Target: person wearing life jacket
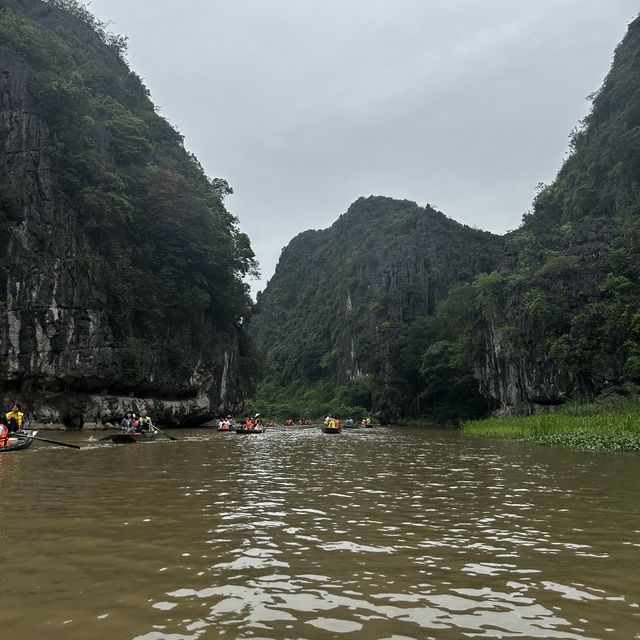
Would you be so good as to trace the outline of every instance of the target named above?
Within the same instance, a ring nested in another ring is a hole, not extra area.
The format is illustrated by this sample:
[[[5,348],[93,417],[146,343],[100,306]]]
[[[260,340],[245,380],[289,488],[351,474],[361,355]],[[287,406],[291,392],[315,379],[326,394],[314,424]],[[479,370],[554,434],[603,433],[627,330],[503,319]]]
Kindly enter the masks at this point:
[[[9,430],[5,422],[4,417],[1,423],[0,421],[0,448],[3,448],[9,446]]]
[[[249,430],[253,430],[254,428],[254,420],[251,418],[247,418],[245,424],[245,428]]]
[[[154,431],[154,426],[151,418],[148,414],[147,409],[141,409],[138,424],[138,430],[141,432],[145,432]]]
[[[263,424],[262,419],[260,414],[256,414],[254,418],[254,426],[258,428],[262,427]]]
[[[13,433],[22,429],[24,418],[24,413],[20,411],[20,407],[17,403],[13,403],[11,411],[7,412],[5,416],[6,421],[9,433]]]
[[[231,415],[228,415],[226,418],[221,421],[219,428],[220,431],[231,431],[233,426],[233,420]]]

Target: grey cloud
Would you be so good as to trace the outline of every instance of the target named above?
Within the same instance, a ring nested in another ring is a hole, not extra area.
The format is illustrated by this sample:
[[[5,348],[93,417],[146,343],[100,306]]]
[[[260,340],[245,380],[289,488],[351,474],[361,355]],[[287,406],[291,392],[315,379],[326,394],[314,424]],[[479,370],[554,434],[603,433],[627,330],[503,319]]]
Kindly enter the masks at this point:
[[[530,205],[537,182],[552,180],[567,150],[567,135],[589,108],[585,96],[599,87],[609,67],[613,51],[638,9],[634,0],[539,0],[527,3],[508,0],[186,0],[180,3],[168,0],[93,0],[91,8],[102,20],[111,20],[113,30],[130,36],[130,64],[144,79],[161,111],[186,137],[186,146],[198,156],[209,175],[228,178],[236,193],[227,203],[251,237],[265,276],[260,289],[272,272],[282,247],[301,229],[327,227],[359,195],[380,194],[434,203],[455,220],[499,232],[516,227]]]

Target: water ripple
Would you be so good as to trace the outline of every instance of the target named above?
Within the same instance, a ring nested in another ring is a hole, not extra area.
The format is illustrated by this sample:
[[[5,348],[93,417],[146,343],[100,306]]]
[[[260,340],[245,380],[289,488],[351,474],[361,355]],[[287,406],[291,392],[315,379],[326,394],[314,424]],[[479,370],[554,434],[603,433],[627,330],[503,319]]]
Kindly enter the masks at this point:
[[[4,560],[3,577],[12,587],[7,596],[7,611],[26,602],[39,611],[39,623],[10,615],[5,625],[14,637],[133,638],[144,640],[190,640],[220,637],[289,640],[348,636],[381,640],[408,640],[511,637],[573,639],[632,638],[640,626],[640,582],[634,570],[640,538],[640,518],[635,505],[640,486],[640,461],[634,457],[587,456],[504,443],[488,443],[421,431],[376,429],[366,435],[346,433],[329,438],[317,431],[267,432],[265,436],[242,438],[227,434],[193,432],[181,446],[95,447],[72,459],[48,453],[9,460],[0,467],[0,480],[9,492],[29,478],[31,500],[2,504],[2,538],[24,540],[31,552],[18,561]]]

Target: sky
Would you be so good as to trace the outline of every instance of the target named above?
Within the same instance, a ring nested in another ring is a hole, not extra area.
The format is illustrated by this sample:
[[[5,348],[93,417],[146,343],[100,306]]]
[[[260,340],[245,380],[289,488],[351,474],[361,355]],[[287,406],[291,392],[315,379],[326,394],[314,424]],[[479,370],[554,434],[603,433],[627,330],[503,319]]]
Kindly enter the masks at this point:
[[[241,0],[91,0],[88,8],[114,32],[129,37],[128,64],[141,76],[161,114],[185,136],[185,146],[197,156],[209,176],[225,178],[235,191],[225,202],[250,238],[261,266],[262,278],[251,283],[253,293],[266,287],[283,247],[302,230],[328,228],[359,196],[384,195],[432,205],[459,222],[501,234],[519,226],[523,213],[530,209],[538,182],[551,183],[567,154],[569,133],[589,111],[588,95],[599,88],[611,64],[613,52],[640,8],[635,0]]]

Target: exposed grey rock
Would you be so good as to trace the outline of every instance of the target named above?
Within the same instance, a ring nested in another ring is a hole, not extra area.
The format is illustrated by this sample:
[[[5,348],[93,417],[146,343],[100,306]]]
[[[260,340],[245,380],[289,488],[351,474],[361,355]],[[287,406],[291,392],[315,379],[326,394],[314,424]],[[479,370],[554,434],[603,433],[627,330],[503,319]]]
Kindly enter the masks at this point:
[[[56,142],[38,108],[39,80],[35,70],[19,55],[0,44],[0,402],[7,405],[16,400],[28,408],[30,418],[44,424],[62,424],[72,428],[82,428],[84,422],[101,423],[117,420],[127,408],[147,407],[160,424],[195,425],[223,412],[239,410],[245,397],[239,372],[238,335],[234,327],[225,327],[206,336],[220,354],[217,363],[195,357],[192,373],[171,384],[153,382],[170,378],[153,369],[142,392],[128,383],[121,372],[123,345],[117,340],[103,274],[82,252],[86,244],[82,215],[61,192],[51,150]],[[57,10],[46,20],[61,20],[62,14]]]

